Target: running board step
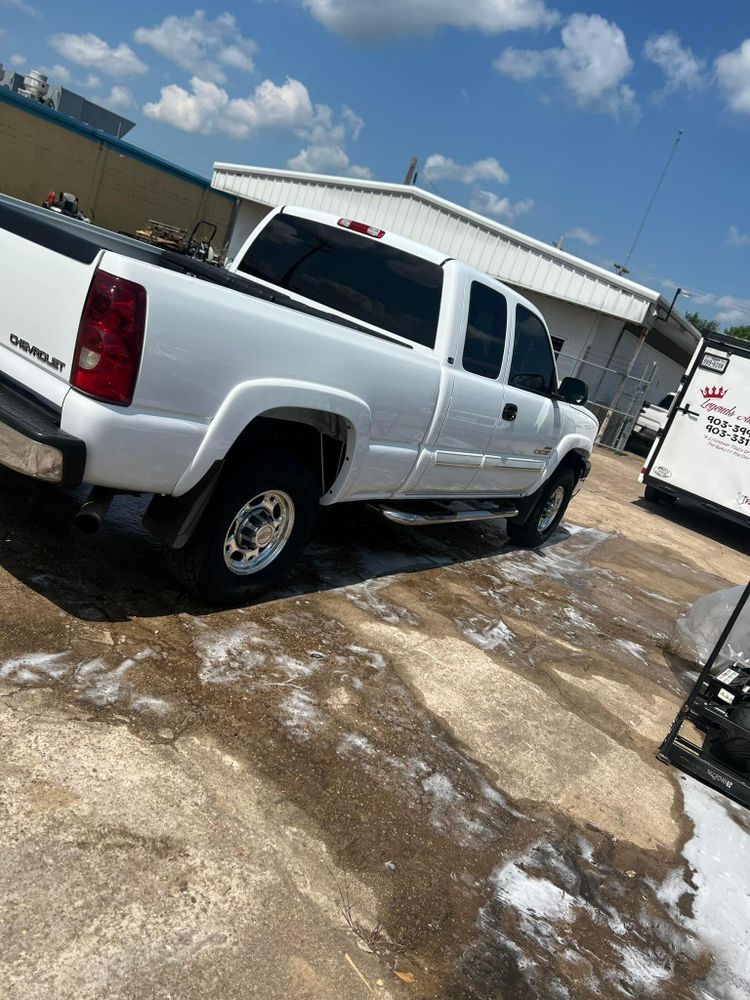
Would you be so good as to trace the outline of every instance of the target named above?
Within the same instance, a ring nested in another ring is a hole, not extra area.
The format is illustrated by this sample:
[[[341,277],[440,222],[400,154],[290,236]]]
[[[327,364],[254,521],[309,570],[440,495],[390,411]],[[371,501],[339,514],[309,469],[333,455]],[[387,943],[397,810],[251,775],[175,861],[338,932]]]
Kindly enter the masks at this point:
[[[371,508],[393,523],[406,526],[423,526],[503,519],[516,517],[519,512],[517,508],[511,506],[479,509],[469,509],[454,511],[445,509],[427,510],[405,510],[383,504],[370,504]]]

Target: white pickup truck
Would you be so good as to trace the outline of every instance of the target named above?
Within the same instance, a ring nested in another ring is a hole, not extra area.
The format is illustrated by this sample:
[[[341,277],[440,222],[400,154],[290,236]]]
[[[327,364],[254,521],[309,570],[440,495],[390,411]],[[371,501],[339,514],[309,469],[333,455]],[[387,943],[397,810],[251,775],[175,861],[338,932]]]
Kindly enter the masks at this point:
[[[633,429],[634,434],[652,441],[656,438],[659,432],[663,430],[666,425],[669,411],[675,398],[676,392],[668,393],[658,404],[646,404],[641,411]]]
[[[271,213],[251,236],[229,269],[216,268],[0,196],[0,464],[34,478],[63,486],[93,486],[76,522],[93,531],[105,515],[113,494],[135,492],[153,495],[143,521],[165,544],[168,561],[182,583],[213,603],[245,602],[275,583],[305,547],[318,506],[367,500],[398,524],[417,524],[505,517],[514,542],[536,547],[555,530],[576,487],[587,474],[598,423],[585,407],[587,387],[577,379],[558,380],[549,333],[537,309],[515,291],[454,259],[370,225],[288,207]]]

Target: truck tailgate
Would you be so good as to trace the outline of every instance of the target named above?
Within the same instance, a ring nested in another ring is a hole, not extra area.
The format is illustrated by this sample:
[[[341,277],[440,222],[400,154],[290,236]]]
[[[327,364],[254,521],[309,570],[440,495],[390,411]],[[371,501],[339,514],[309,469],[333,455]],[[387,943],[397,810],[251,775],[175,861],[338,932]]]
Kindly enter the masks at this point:
[[[57,405],[61,403],[69,387],[70,372],[81,315],[99,254],[89,261],[81,260],[4,228],[0,217],[0,272],[2,276],[3,300],[0,314],[0,370]]]

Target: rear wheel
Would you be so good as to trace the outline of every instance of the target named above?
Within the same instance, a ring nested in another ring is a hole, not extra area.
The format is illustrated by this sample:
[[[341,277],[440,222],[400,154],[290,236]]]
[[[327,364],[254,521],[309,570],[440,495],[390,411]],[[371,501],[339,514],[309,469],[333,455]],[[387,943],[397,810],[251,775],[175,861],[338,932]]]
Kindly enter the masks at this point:
[[[542,490],[528,520],[523,524],[517,524],[512,520],[508,520],[507,531],[512,541],[524,547],[534,548],[544,543],[555,531],[566,511],[575,487],[575,477],[571,469],[566,469],[551,478]]]
[[[208,602],[227,605],[247,603],[277,583],[300,556],[309,538],[318,504],[317,491],[311,470],[293,456],[258,456],[252,469],[231,468],[226,471],[194,533],[182,549],[166,549],[167,564],[182,584]]]

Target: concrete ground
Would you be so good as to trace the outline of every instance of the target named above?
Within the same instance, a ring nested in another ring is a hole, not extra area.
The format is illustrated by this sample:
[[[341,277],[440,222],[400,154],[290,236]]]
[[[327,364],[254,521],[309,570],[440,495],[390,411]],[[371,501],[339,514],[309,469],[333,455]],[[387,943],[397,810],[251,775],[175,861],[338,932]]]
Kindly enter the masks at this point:
[[[0,984],[7,1000],[329,998],[378,996],[432,998],[745,998],[750,994],[749,813],[656,761],[654,754],[692,680],[691,666],[668,650],[674,621],[698,596],[748,578],[750,539],[739,529],[687,508],[645,505],[636,478],[640,460],[601,452],[587,487],[572,504],[564,528],[538,553],[514,550],[500,525],[403,530],[356,511],[331,512],[322,520],[308,558],[282,592],[249,609],[215,612],[182,593],[166,574],[157,545],[139,528],[142,501],[120,498],[98,536],[81,537],[69,526],[81,493],[57,493],[5,475],[0,486],[0,844]]]

